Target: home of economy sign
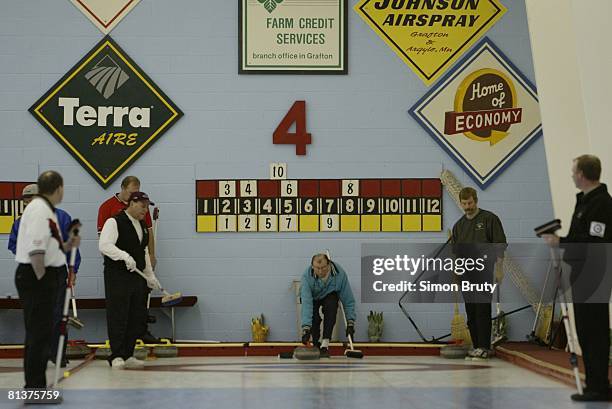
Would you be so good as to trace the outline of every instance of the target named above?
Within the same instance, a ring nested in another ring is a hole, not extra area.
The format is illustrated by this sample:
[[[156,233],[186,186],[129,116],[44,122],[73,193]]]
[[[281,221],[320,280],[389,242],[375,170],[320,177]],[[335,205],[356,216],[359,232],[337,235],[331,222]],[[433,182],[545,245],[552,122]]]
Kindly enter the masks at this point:
[[[506,10],[499,0],[360,0],[354,9],[364,20],[398,55],[422,80],[426,85],[430,85],[446,71],[451,65],[501,18]]]
[[[486,37],[472,49],[410,109],[409,113],[466,172],[484,190],[517,159],[542,133],[539,104],[535,87],[512,63],[506,55]]]
[[[106,36],[63,77],[30,108],[30,112],[55,138],[94,178],[103,188],[107,187],[174,124],[182,115],[181,111],[110,37]]]
[[[252,73],[263,74],[267,73],[312,74],[347,74],[347,0],[319,0],[315,2],[308,0],[239,0],[239,73],[244,74]]]

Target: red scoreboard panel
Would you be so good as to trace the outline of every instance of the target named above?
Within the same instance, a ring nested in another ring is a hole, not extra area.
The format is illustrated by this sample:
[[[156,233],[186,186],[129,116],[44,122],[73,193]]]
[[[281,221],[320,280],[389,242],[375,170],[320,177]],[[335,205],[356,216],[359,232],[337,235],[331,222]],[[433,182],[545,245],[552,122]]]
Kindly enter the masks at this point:
[[[21,201],[22,191],[24,187],[35,182],[0,182],[0,234],[9,234],[11,230],[13,223],[23,212],[23,202]]]
[[[291,180],[196,180],[196,231],[204,233],[211,232],[409,232],[432,231],[438,232],[442,230],[442,188],[440,179],[295,179]]]

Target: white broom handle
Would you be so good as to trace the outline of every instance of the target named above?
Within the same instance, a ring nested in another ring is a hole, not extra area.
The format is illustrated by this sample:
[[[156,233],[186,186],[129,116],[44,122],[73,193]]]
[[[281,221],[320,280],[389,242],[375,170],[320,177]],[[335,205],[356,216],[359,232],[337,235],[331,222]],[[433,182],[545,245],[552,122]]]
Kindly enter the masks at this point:
[[[344,322],[346,328],[348,325],[345,313],[342,302],[340,301],[339,300],[339,305],[340,305]],[[354,349],[351,335],[349,334],[347,337],[349,341],[350,349],[352,350]],[[330,263],[331,263],[331,258],[329,249],[325,249],[325,253]]]
[[[551,272],[554,268],[554,262],[555,264],[554,258],[552,262],[551,260],[551,265],[550,265],[546,275],[544,283],[540,297],[537,307],[535,319],[532,330],[535,333],[542,305],[544,294],[546,290],[548,283],[549,277]],[[553,253],[551,257],[555,257]]]
[[[154,241],[156,244],[157,240],[158,222],[158,218],[156,218],[155,220],[154,218],[153,229],[153,235]]]
[[[71,274],[74,274],[74,268],[76,261],[77,247],[73,246],[71,250],[69,264],[70,268],[69,270]],[[73,287],[71,284],[69,287],[70,293],[67,292],[66,297],[70,295],[70,299],[72,304],[73,313],[75,318],[77,317],[76,302],[74,296],[74,292]],[[68,310],[68,306],[66,306],[66,310],[65,312],[67,316]],[[75,231],[75,236],[79,235],[78,234],[78,230]]]
[[[69,264],[71,268],[75,266],[76,258],[77,247],[73,246],[71,249],[70,260]]]
[[[345,329],[348,325],[345,313],[342,302],[340,301],[339,300],[339,304],[341,308],[343,318],[345,325]],[[348,338],[351,351],[352,350],[354,349],[351,335],[349,334],[348,333]]]
[[[147,276],[141,271],[137,268],[136,267],[134,271],[140,275],[146,280],[147,280]],[[165,289],[161,288],[159,290],[166,296],[171,295]]]
[[[576,356],[576,350],[575,346],[577,341],[576,340],[572,325],[570,321],[570,314],[566,302],[561,302],[562,318],[566,332],[567,336],[567,345],[571,355]],[[580,379],[579,368],[572,365],[573,372],[578,393],[582,395],[583,393],[583,389],[582,384]],[[565,298],[565,295],[562,296]]]
[[[496,312],[497,316],[499,316],[501,311],[500,300],[500,294],[501,286],[501,282],[499,282],[497,287],[496,296]]]
[[[153,241],[155,245],[156,247],[157,245],[157,236],[158,226],[159,212],[159,208],[155,207],[154,209],[153,236]],[[151,292],[148,293],[147,304],[147,310],[150,308]],[[166,292],[162,289],[161,290],[162,292]]]
[[[77,313],[76,300],[74,290],[74,286],[72,286],[70,287],[71,293],[71,300],[73,312],[74,319],[78,317]]]
[[[159,213],[159,208],[155,206],[154,211],[153,231],[153,240],[156,250],[157,248],[157,233],[158,229]]]
[[[571,317],[567,303],[567,297],[565,289],[563,285],[563,280],[561,276],[560,263],[558,250],[550,247],[550,251],[553,269],[559,274],[559,285],[561,286],[562,294],[561,292],[562,301],[560,303],[562,314],[562,318],[566,332],[567,344],[569,351],[573,359],[576,358],[576,346],[578,343],[577,336],[574,331],[574,327],[572,326]],[[573,372],[578,393],[581,395],[583,394],[583,387],[580,378],[579,369],[577,365],[572,364],[573,368]]]
[[[64,326],[64,330],[60,336],[57,352],[56,351],[55,371],[54,382],[53,387],[57,389],[60,375],[61,364],[63,348],[65,340],[65,325],[66,327],[70,298],[70,290],[68,287],[66,290],[63,308],[63,312],[62,325]]]

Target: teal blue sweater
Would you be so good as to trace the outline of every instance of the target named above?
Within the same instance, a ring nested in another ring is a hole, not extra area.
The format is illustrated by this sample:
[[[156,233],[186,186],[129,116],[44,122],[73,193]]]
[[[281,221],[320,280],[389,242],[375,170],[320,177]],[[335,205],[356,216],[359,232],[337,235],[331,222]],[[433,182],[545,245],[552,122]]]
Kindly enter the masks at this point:
[[[304,272],[301,279],[301,299],[302,303],[301,310],[301,321],[302,327],[311,327],[313,314],[313,300],[321,300],[331,293],[336,292],[344,307],[347,320],[353,324],[356,318],[355,309],[355,302],[351,288],[346,273],[339,264],[331,262],[332,268],[325,283],[315,275],[310,264]]]

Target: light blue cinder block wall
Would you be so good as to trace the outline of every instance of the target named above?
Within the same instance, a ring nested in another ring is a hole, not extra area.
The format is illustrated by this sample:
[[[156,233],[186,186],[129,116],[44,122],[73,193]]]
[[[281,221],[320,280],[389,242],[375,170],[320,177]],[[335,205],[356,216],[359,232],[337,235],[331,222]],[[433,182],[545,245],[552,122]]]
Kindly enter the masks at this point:
[[[296,340],[295,298],[290,289],[291,281],[298,278],[315,250],[330,248],[335,259],[347,269],[357,299],[360,294],[360,244],[377,240],[444,241],[446,235],[427,233],[397,234],[286,234],[199,234],[195,232],[194,179],[267,178],[269,162],[286,162],[291,178],[437,177],[443,167],[451,170],[466,185],[471,181],[406,112],[428,89],[351,8],[357,1],[349,0],[349,74],[345,76],[237,75],[237,1],[144,0],[111,32],[114,39],[170,97],[186,115],[124,174],[138,175],[143,187],[161,208],[158,247],[159,279],[170,289],[200,297],[195,308],[178,311],[178,339],[250,340],[250,317],[264,313],[271,327],[270,340]],[[95,222],[99,204],[119,189],[119,181],[104,191],[26,110],[103,36],[68,0],[6,0],[0,6],[0,180],[35,180],[39,171],[53,168],[64,174],[66,195],[62,207],[83,221],[83,261],[76,288],[80,297],[103,297],[102,261],[98,252]],[[509,240],[519,241],[529,239],[534,225],[553,218],[543,143],[539,139],[489,188],[480,194],[481,206],[501,215]],[[524,0],[502,0],[509,11],[487,34],[533,83],[534,77]],[[296,157],[292,146],[272,145],[271,134],[294,101],[299,99],[307,100],[308,131],[314,136],[306,157]],[[358,304],[357,340],[367,339],[367,314],[370,308],[386,312],[385,341],[419,340],[395,304]],[[408,307],[425,332],[434,336],[449,332],[453,306],[424,304]],[[7,236],[0,236],[0,296],[16,295],[13,279],[15,263],[6,248]],[[22,342],[23,336],[21,311],[0,311],[0,343]],[[70,336],[95,341],[107,338],[103,311],[82,311],[86,329]],[[511,338],[520,339],[529,331],[533,313],[525,312],[510,318]],[[445,193],[444,228],[450,228],[461,213]],[[159,322],[151,327],[155,335],[169,335],[168,320],[157,311]],[[507,279],[502,290],[508,294],[518,292]],[[541,279],[536,272],[529,272],[535,282]]]

